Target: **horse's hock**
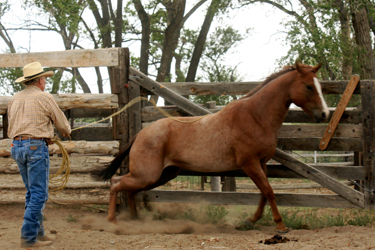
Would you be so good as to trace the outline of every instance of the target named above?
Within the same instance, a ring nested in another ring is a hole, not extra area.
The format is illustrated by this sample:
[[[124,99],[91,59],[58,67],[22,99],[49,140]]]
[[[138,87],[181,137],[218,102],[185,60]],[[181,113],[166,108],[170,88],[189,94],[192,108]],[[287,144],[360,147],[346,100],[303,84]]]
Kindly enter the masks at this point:
[[[334,191],[328,194],[288,193],[275,193],[278,206],[338,207],[360,207],[370,209],[374,209],[374,163],[373,154],[375,147],[372,129],[375,124],[374,82],[370,80],[362,80],[354,90],[354,95],[360,95],[363,108],[346,108],[329,142],[326,151],[355,152],[354,162],[342,164],[304,164],[284,152],[295,150],[302,151],[319,151],[319,144],[327,128],[327,124],[316,124],[313,119],[300,109],[296,108],[290,110],[280,131],[278,142],[278,151],[273,161],[268,162],[268,177],[277,178],[309,178]],[[22,67],[33,60],[37,60],[46,66],[57,67],[77,67],[108,66],[111,82],[111,94],[72,94],[56,95],[56,99],[68,118],[105,117],[118,110],[137,96],[155,94],[174,104],[164,108],[170,114],[174,116],[201,115],[216,112],[223,107],[204,108],[191,102],[181,95],[243,95],[257,86],[260,82],[220,83],[166,83],[162,86],[135,69],[129,67],[129,56],[127,48],[113,48],[109,49],[68,51],[48,53],[1,54],[0,67]],[[72,142],[66,144],[70,158],[72,175],[65,190],[50,197],[54,202],[71,203],[108,204],[109,190],[108,183],[94,182],[88,175],[93,168],[107,164],[127,141],[149,123],[165,117],[159,111],[140,102],[127,109],[123,115],[114,117],[112,122],[78,130],[72,134]],[[203,200],[213,204],[243,204],[257,205],[260,198],[259,192],[218,192],[196,191],[177,191],[155,189],[139,195],[140,200],[145,197],[152,202],[191,202]],[[0,97],[0,112],[3,117],[3,128],[4,138],[0,142],[0,203],[24,203],[24,189],[15,162],[11,159],[9,145],[10,139],[6,139],[7,126],[6,109],[10,97]],[[323,94],[340,95],[344,93],[349,81],[321,81]],[[183,171],[179,175],[202,176],[242,177],[246,175],[241,171],[234,171],[223,173],[211,173],[207,174]],[[50,147],[51,161],[51,172],[56,171],[60,164],[59,153],[54,147]],[[359,184],[359,191],[345,185],[337,180],[350,180]],[[92,53],[96,59],[85,60],[81,53]],[[127,170],[124,162],[119,174],[125,174]],[[123,205],[126,200],[124,194],[118,199]],[[331,115],[336,111],[331,107]],[[77,57],[81,60],[71,60]],[[81,126],[73,123],[74,127]]]

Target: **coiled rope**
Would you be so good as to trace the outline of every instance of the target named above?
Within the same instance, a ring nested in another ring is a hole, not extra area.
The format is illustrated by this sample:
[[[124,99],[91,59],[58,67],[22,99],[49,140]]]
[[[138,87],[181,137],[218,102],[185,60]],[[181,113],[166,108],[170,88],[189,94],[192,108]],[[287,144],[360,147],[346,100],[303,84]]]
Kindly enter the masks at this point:
[[[60,167],[56,173],[50,175],[49,180],[51,186],[49,189],[51,193],[57,193],[61,191],[65,188],[70,176],[70,167],[69,158],[68,154],[66,150],[59,139],[59,138],[55,137],[52,141],[58,146],[61,152],[62,158],[62,162]],[[109,119],[121,113],[127,109],[134,104],[144,100],[151,102],[156,109],[165,116],[171,118],[176,121],[182,123],[192,123],[197,121],[208,115],[201,116],[195,119],[186,121],[180,120],[174,117],[167,112],[161,108],[156,106],[155,100],[140,96],[133,99],[127,104],[123,108],[109,116],[103,119],[84,126],[78,127],[71,130],[73,131],[78,130],[101,122]],[[72,140],[69,134],[69,142]]]

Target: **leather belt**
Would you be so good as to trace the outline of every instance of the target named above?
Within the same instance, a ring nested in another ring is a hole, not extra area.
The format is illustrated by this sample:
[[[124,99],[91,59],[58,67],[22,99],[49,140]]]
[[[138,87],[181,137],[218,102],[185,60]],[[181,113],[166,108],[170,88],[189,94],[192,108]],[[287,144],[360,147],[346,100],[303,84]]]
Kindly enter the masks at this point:
[[[22,136],[18,136],[12,139],[15,140],[30,140],[28,139],[33,140],[43,140],[49,145],[50,145],[54,144],[53,140],[49,138],[40,138],[32,137]]]
[[[28,139],[35,140],[46,140],[49,138],[40,138],[32,137],[22,136],[18,136],[13,139],[15,140],[30,140]]]

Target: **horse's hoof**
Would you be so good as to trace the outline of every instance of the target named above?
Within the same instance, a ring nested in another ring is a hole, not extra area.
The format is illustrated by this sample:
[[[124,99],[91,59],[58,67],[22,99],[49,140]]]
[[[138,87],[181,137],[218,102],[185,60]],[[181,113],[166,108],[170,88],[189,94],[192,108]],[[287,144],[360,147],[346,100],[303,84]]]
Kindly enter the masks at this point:
[[[291,229],[286,227],[284,228],[286,229],[277,229],[277,228],[274,230],[278,233],[281,233],[282,234],[290,232]]]
[[[235,227],[236,230],[245,231],[250,230],[254,230],[256,228],[254,224],[255,223],[253,223],[248,220],[246,220],[238,226]]]
[[[118,225],[117,220],[115,219],[108,219],[108,223],[109,222],[113,224]]]

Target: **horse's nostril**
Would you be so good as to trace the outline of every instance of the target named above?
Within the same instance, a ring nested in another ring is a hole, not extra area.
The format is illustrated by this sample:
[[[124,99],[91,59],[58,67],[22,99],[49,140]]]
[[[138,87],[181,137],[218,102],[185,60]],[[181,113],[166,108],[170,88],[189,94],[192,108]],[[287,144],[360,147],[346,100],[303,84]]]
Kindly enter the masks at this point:
[[[322,114],[322,118],[326,118],[326,113],[324,111]]]

